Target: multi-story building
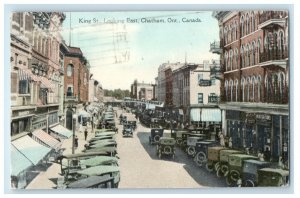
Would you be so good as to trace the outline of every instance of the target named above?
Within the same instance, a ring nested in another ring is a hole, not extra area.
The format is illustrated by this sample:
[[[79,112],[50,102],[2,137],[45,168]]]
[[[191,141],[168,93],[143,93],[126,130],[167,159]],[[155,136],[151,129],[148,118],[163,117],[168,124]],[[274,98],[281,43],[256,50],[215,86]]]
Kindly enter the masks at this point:
[[[214,12],[213,16],[218,20],[220,31],[220,43],[215,43],[211,45],[211,51],[220,54],[221,65],[223,74],[221,84],[221,102],[220,107],[223,111],[222,115],[223,119],[222,128],[227,137],[232,137],[233,148],[253,148],[254,151],[270,149],[272,156],[274,162],[282,156],[287,163],[289,148],[289,132],[288,87],[289,69],[288,44],[288,13],[284,11],[249,11],[226,11]]]
[[[55,149],[59,142],[53,137],[49,135],[52,130],[55,131],[58,124],[58,115],[60,103],[59,100],[61,97],[59,90],[61,85],[61,76],[63,75],[59,55],[59,47],[62,39],[59,30],[65,17],[63,13],[49,12],[14,12],[11,17],[11,116],[11,142],[12,166],[11,171],[12,185],[16,184],[15,188],[24,188],[34,175],[35,169],[35,165],[42,163],[43,159],[46,158],[51,150]],[[55,144],[48,144],[52,140]]]
[[[131,98],[141,100],[153,100],[154,98],[154,86],[149,83],[143,83],[145,82],[139,83],[136,79],[133,84],[131,86]]]
[[[65,98],[64,105],[66,113],[66,126],[68,129],[72,129],[72,115],[77,111],[76,107],[82,105],[88,101],[89,93],[89,65],[80,48],[76,47],[71,47],[69,46],[64,58],[64,69],[65,73],[64,84],[64,90]]]
[[[161,102],[168,103],[168,105],[172,105],[173,101],[172,90],[173,90],[172,86],[173,86],[171,82],[174,80],[172,80],[172,76],[171,74],[173,71],[174,70],[178,68],[183,66],[184,64],[179,62],[175,63],[171,63],[167,62],[169,63],[164,63],[160,65],[158,69],[157,84],[157,100]],[[166,72],[167,70],[167,74]]]
[[[94,79],[90,79],[89,82],[89,102],[103,102],[104,93],[102,87],[102,86],[99,81]]]

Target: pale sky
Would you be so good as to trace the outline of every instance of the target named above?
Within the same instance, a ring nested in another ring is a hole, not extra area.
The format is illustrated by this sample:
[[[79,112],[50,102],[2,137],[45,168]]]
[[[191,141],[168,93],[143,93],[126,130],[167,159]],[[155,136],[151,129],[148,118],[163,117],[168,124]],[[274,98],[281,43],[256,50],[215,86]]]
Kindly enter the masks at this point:
[[[219,39],[219,30],[217,20],[212,17],[212,12],[198,11],[200,12],[193,11],[189,12],[185,11],[171,11],[142,12],[77,12],[67,13],[63,26],[62,35],[68,45],[70,36],[70,18],[72,22],[71,41],[71,46],[80,47],[83,53],[87,58],[91,66],[91,73],[93,73],[93,78],[99,80],[104,89],[130,89],[130,85],[135,79],[149,83],[154,83],[157,75],[159,65],[166,62],[185,62],[185,54],[189,63],[202,63],[203,60],[217,59],[218,56],[209,52],[209,43]],[[163,19],[166,23],[142,23],[142,18],[150,19],[153,17],[158,20]],[[202,22],[182,22],[188,19],[194,19]],[[174,23],[168,22],[169,17],[173,20],[178,20]],[[113,19],[115,23],[103,23]],[[131,22],[138,21],[138,23],[131,23],[126,19],[130,18]]]

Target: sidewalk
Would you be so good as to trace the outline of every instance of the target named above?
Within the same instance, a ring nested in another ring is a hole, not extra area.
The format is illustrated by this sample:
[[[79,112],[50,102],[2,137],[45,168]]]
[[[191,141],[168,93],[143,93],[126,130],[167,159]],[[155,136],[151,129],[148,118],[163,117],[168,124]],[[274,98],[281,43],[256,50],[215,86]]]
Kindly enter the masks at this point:
[[[55,163],[51,163],[50,167],[45,171],[41,172],[32,180],[30,184],[27,185],[26,189],[55,189],[56,187],[56,182],[58,177],[61,177],[60,172],[61,172],[60,168],[60,164]],[[75,154],[80,152],[84,149],[84,145],[88,142],[88,140],[94,137],[94,133],[90,132],[93,130],[90,128],[88,128],[88,132],[87,141],[84,140],[84,133],[82,132],[76,131],[75,135],[77,135],[78,139],[78,147],[79,148],[75,149]],[[65,139],[62,144],[61,149],[65,149],[63,153],[64,155],[68,154],[72,154],[73,137],[72,135],[69,139]]]

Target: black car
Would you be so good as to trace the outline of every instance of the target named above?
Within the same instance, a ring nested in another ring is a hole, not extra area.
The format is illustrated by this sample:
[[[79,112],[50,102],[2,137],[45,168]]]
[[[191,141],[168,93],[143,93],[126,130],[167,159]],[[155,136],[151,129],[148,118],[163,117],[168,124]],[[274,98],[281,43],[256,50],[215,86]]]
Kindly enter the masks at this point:
[[[129,136],[133,137],[133,126],[129,124],[124,124],[123,127],[123,131],[122,132],[123,136]]]
[[[149,144],[156,143],[158,143],[160,138],[163,136],[164,129],[156,128],[152,129],[151,130],[151,135],[149,137]]]

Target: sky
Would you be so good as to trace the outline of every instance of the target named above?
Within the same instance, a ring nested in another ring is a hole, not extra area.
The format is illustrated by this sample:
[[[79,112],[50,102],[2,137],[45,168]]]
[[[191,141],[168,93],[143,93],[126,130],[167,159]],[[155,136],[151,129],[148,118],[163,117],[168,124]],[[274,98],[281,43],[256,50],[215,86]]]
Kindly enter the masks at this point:
[[[163,11],[143,12],[140,11],[136,12],[76,12],[66,13],[66,18],[63,23],[62,35],[67,45],[81,48],[82,52],[89,62],[91,67],[90,71],[93,75],[93,78],[100,81],[104,89],[129,89],[135,78],[140,82],[151,83],[155,83],[159,65],[168,62],[172,63],[177,62],[201,63],[205,60],[218,59],[218,56],[209,52],[210,43],[219,39],[219,30],[217,20],[212,17],[212,12],[207,11]],[[164,20],[164,23],[143,23],[145,19],[149,19]],[[190,21],[195,20],[195,22]]]

